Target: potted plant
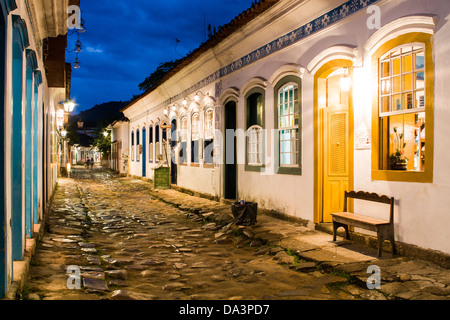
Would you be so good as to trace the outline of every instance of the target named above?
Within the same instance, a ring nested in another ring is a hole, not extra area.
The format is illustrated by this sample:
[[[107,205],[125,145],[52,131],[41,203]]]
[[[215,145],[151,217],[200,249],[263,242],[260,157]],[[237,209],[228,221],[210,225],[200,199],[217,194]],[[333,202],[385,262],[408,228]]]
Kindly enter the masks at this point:
[[[396,150],[392,155],[391,153],[390,159],[391,169],[394,170],[401,170],[406,171],[407,169],[408,158],[406,158],[404,154],[404,150],[406,146],[406,144],[404,141],[404,135],[403,133],[399,134],[398,129],[397,127],[394,127],[395,138],[394,142],[396,146]]]

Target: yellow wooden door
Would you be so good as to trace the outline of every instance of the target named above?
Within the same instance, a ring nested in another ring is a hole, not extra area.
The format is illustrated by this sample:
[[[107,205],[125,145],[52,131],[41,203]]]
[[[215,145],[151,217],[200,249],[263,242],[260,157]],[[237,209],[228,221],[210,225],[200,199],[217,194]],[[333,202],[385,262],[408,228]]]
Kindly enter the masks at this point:
[[[349,113],[348,94],[339,92],[328,92],[329,99],[327,107],[322,109],[323,140],[323,205],[322,222],[332,222],[331,213],[343,211],[344,192],[349,189],[349,167],[350,161],[349,156],[350,152],[349,145]],[[337,86],[333,85],[329,81],[328,90],[338,90]],[[332,99],[333,96],[339,96],[339,99]]]

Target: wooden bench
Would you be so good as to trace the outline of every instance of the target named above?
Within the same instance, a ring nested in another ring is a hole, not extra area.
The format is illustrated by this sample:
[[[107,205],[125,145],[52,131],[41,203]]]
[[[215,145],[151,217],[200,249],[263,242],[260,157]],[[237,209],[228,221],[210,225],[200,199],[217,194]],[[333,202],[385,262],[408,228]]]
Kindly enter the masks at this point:
[[[336,235],[338,227],[344,227],[346,234],[346,239],[349,239],[349,232],[348,227],[349,225],[377,232],[378,246],[378,257],[381,257],[382,245],[385,240],[389,240],[391,242],[393,254],[396,254],[394,231],[394,199],[386,196],[380,196],[374,193],[361,192],[350,191],[352,192],[345,192],[344,207],[344,212],[340,213],[332,213],[333,227],[333,241],[336,241]],[[389,220],[383,220],[349,212],[348,213],[347,206],[348,198],[370,201],[387,204],[390,204],[390,213]]]

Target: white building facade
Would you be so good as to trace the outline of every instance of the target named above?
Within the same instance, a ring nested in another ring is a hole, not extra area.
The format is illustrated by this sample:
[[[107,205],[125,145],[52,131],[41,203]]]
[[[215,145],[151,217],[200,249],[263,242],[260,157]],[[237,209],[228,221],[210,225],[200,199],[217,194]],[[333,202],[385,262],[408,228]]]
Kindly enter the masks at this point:
[[[280,212],[315,224],[331,222],[331,213],[342,211],[345,190],[360,190],[395,197],[395,223],[396,241],[450,254],[449,228],[450,152],[446,148],[449,130],[450,112],[446,104],[450,97],[448,89],[450,64],[447,58],[450,54],[449,25],[450,2],[443,0],[411,0],[401,1],[385,0],[269,1],[259,2],[255,10],[244,13],[192,54],[159,85],[130,104],[123,112],[130,121],[130,174],[152,179],[158,153],[171,160],[172,184],[223,199],[234,199],[257,202],[260,207]],[[355,211],[365,212],[374,217],[388,219],[388,209],[355,201],[352,205]],[[231,131],[238,133],[234,136],[226,134]]]

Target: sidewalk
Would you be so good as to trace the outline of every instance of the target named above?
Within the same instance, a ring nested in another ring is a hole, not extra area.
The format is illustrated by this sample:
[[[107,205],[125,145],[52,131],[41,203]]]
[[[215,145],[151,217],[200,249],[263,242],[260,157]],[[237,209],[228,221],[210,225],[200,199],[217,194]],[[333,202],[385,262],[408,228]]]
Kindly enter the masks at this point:
[[[258,254],[273,254],[280,264],[287,264],[290,268],[303,272],[313,272],[319,270],[348,277],[354,286],[347,286],[350,294],[357,296],[358,290],[367,289],[367,279],[374,274],[366,272],[369,266],[376,266],[380,268],[381,274],[381,289],[372,291],[374,296],[365,298],[380,300],[387,299],[424,300],[450,300],[450,270],[426,261],[404,256],[392,256],[392,253],[384,251],[382,257],[378,258],[376,254],[376,249],[361,245],[351,241],[343,240],[332,243],[332,235],[324,231],[315,230],[297,223],[275,218],[269,215],[263,210],[258,210],[258,220],[256,225],[251,227],[239,227],[234,224],[230,204],[220,203],[171,189],[169,190],[150,190],[152,196],[185,212],[194,220],[204,221],[204,228],[213,228],[217,230],[216,241],[227,241],[227,237],[236,236],[237,232],[243,238],[240,245],[261,246]],[[148,183],[139,179],[126,181],[128,183]]]

